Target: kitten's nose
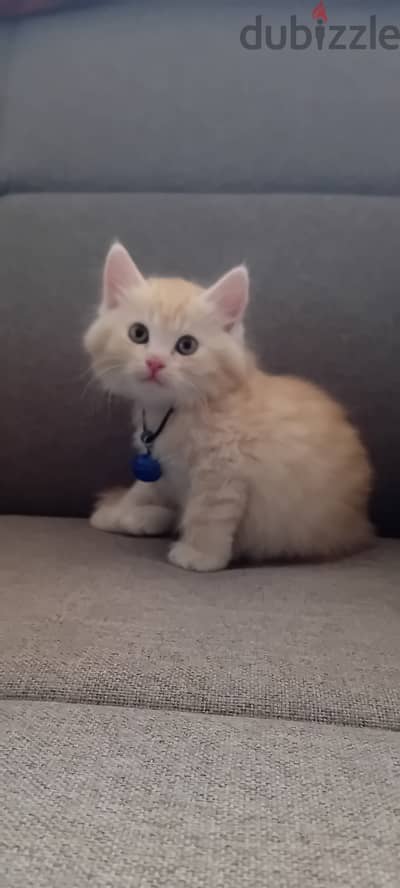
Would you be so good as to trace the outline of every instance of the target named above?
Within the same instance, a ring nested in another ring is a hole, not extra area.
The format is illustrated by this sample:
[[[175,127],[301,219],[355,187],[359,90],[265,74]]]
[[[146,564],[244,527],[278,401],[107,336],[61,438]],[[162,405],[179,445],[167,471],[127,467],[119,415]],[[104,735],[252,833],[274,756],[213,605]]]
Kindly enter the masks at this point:
[[[165,363],[160,359],[156,357],[147,358],[146,363],[150,371],[152,377],[156,376],[159,371],[165,367]]]

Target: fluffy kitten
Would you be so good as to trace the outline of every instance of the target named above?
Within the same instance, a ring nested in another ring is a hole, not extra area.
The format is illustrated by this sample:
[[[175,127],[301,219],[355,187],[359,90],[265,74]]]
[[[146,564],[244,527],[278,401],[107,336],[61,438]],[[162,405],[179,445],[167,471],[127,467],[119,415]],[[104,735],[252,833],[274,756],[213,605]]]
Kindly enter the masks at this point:
[[[163,477],[155,483],[136,482],[128,491],[106,493],[95,510],[90,523],[101,530],[139,535],[160,535],[180,531],[169,552],[169,560],[177,566],[200,571],[224,569],[232,559],[320,558],[341,556],[367,545],[374,536],[366,514],[372,474],[368,457],[357,433],[346,418],[342,409],[319,388],[295,378],[274,376],[261,372],[244,344],[242,321],[248,299],[248,273],[243,265],[233,269],[208,290],[180,279],[144,278],[123,246],[117,243],[108,252],[103,275],[103,295],[98,316],[85,335],[85,346],[90,354],[94,371],[105,388],[134,401],[134,420],[141,449],[142,411],[145,407],[147,426],[154,431],[171,406],[175,410],[155,444],[153,454],[162,463]]]

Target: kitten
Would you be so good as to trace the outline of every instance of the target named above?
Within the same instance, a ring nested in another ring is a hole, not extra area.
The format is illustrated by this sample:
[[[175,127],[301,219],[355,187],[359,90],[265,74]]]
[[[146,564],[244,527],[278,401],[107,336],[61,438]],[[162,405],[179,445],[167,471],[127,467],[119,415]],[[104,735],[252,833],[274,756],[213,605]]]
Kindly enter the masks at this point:
[[[269,375],[260,371],[244,343],[242,322],[248,299],[248,272],[243,266],[232,269],[208,290],[182,279],[144,278],[123,246],[117,242],[110,248],[104,268],[102,300],[98,316],[85,335],[85,345],[91,357],[94,372],[107,390],[132,400],[139,448],[144,408],[147,427],[154,431],[172,406],[174,411],[154,444],[153,456],[162,464],[163,478],[153,483],[138,481],[128,490],[104,495],[90,519],[93,526],[104,531],[141,535],[173,534],[178,529],[179,537],[169,550],[169,561],[184,568],[209,572],[225,568],[232,560],[309,559],[342,556],[362,548],[374,538],[366,513],[372,474],[368,457],[357,433],[338,404],[313,385],[296,378]]]

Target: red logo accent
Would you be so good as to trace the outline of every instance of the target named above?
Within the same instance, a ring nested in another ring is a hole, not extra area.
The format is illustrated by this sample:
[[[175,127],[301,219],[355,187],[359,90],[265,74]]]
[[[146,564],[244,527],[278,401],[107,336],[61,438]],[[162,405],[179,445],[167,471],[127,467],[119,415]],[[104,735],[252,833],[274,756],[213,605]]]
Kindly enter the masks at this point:
[[[329,22],[328,21],[328,17],[325,5],[324,0],[320,0],[322,1],[313,9],[312,16],[313,20],[321,20],[325,23]]]

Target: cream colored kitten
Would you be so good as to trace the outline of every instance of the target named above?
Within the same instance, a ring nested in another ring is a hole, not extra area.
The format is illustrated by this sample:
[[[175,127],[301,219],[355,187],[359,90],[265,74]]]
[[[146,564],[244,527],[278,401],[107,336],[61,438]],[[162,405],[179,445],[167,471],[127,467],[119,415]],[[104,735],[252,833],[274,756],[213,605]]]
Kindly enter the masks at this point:
[[[104,268],[103,297],[97,318],[86,334],[85,345],[91,356],[94,371],[106,389],[132,400],[139,448],[144,407],[147,427],[154,432],[171,406],[175,409],[154,445],[153,456],[161,462],[163,477],[154,483],[137,482],[127,491],[106,493],[95,510],[90,523],[100,530],[140,535],[180,534],[169,551],[169,560],[180,567],[201,571],[224,569],[232,559],[321,558],[339,556],[355,551],[369,543],[373,535],[366,511],[371,482],[371,469],[365,448],[339,406],[317,387],[295,378],[272,376],[261,372],[244,344],[242,321],[248,298],[248,274],[243,265],[232,270],[208,290],[180,279],[143,278],[124,247],[117,243],[109,251]]]

